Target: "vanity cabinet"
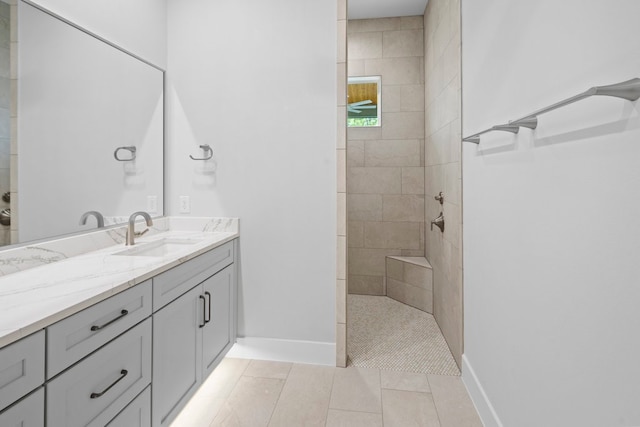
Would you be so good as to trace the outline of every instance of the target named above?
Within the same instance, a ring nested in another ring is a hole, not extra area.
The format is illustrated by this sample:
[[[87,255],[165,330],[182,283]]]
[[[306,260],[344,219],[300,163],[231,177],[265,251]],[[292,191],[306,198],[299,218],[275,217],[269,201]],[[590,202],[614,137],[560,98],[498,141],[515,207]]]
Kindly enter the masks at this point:
[[[192,277],[186,279],[192,283],[191,288],[173,301],[154,313],[153,318],[154,323],[153,352],[154,359],[152,380],[153,386],[152,401],[153,415],[152,420],[154,426],[166,426],[171,422],[232,345],[235,334],[235,269],[224,259],[213,265],[195,262],[191,268]],[[168,278],[161,275],[157,279],[163,284]],[[198,277],[201,281],[193,287],[193,277]],[[210,275],[202,280],[202,272],[206,272]],[[181,283],[174,283],[173,288],[180,287]],[[156,292],[156,278],[154,278],[154,292]],[[167,272],[173,276],[174,270]],[[197,258],[193,261],[201,261]]]
[[[54,324],[47,328],[47,378],[51,378],[65,369],[151,315],[152,309],[152,296],[151,279],[111,297]]]
[[[0,411],[15,402],[35,389],[44,383],[45,355],[45,335],[44,331],[39,331],[8,346],[0,349]]]
[[[151,319],[149,318],[112,341],[102,348],[46,384],[47,427],[104,426],[121,411],[141,392],[151,383]]]
[[[168,426],[232,346],[236,333],[236,282],[235,263],[236,243],[232,241],[204,253],[156,276],[61,320],[21,340],[0,349],[0,426],[47,427],[103,426],[130,427]]]
[[[132,401],[128,406],[106,425],[106,427],[149,427],[151,424],[151,386],[148,386],[145,390]]]
[[[44,390],[41,386],[39,389],[7,409],[0,413],[0,426],[38,427],[44,427],[44,407],[45,403]]]

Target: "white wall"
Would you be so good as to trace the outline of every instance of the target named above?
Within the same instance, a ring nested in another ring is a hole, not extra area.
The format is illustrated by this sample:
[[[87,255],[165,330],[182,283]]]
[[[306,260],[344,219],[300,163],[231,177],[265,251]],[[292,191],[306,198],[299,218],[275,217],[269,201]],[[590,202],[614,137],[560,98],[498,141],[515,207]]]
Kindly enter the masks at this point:
[[[166,68],[166,0],[94,0],[88,1],[66,0],[30,0],[33,2],[64,18],[69,20],[156,65],[162,68]]]
[[[487,425],[513,426],[640,426],[640,289],[638,267],[640,257],[640,129],[639,104],[613,98],[593,98],[540,117],[537,131],[522,130],[516,138],[507,133],[483,136],[481,145],[463,144],[464,222],[464,272],[465,338],[464,377]],[[627,0],[612,2],[604,0],[477,1],[462,1],[463,90],[463,136],[514,119],[594,86],[640,77],[639,1]],[[496,416],[492,418],[488,405],[492,405]],[[482,402],[482,389],[488,399]]]
[[[320,2],[309,0],[239,1],[175,0],[168,2],[168,100],[167,203],[169,214],[179,215],[178,196],[187,195],[191,200],[191,214],[241,217],[241,273],[239,334],[246,337],[285,339],[335,343],[336,191],[336,2]],[[199,144],[210,144],[215,153],[215,161],[197,162],[187,157],[202,155]],[[331,353],[330,363],[335,363],[335,355]]]

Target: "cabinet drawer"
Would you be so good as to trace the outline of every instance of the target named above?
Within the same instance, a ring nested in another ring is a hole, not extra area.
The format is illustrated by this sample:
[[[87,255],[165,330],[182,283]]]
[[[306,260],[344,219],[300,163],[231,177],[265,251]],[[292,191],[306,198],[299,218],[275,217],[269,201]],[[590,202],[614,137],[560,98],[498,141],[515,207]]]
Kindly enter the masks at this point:
[[[151,279],[128,290],[115,295],[86,309],[48,327],[47,332],[47,378],[51,378],[133,326],[149,316],[152,312],[151,289]]]
[[[154,312],[158,310],[164,306],[228,265],[234,262],[234,242],[229,242],[221,246],[205,253],[174,268],[153,278],[153,308]]]
[[[0,410],[8,406],[44,383],[44,367],[45,335],[43,330],[42,330],[1,349],[0,350]]]
[[[47,384],[47,427],[64,426],[68,427],[79,426],[103,426],[112,419],[145,388],[150,384],[151,374],[151,319],[149,318],[85,359]]]
[[[151,386],[149,386],[137,397],[121,412],[111,421],[107,425],[106,427],[151,427]]]
[[[11,407],[0,413],[0,426],[33,427],[44,427],[44,390],[42,387]]]

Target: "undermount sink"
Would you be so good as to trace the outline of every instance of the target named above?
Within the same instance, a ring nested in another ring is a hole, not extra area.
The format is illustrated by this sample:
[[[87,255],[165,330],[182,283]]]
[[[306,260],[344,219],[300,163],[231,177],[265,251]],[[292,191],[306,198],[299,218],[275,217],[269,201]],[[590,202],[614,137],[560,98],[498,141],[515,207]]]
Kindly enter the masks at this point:
[[[165,238],[157,241],[146,243],[140,243],[121,251],[114,253],[114,255],[127,256],[138,256],[161,257],[183,250],[189,246],[202,241],[198,239]]]

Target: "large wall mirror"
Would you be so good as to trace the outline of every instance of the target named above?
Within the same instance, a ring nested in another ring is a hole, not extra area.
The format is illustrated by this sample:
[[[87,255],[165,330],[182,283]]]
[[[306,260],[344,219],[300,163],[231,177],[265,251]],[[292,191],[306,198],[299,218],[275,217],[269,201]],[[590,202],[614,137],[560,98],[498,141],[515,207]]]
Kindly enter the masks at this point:
[[[90,217],[84,226],[79,222],[86,211],[98,211],[104,216],[106,225],[122,222],[134,211],[144,210],[155,216],[163,215],[164,71],[27,2],[17,1],[18,20],[17,43],[11,43],[11,49],[17,49],[18,64],[12,64],[13,73],[11,83],[17,90],[13,100],[18,105],[10,110],[17,115],[11,137],[11,170],[5,174],[0,163],[0,194],[9,191],[11,225],[0,225],[4,239],[0,244],[21,243],[95,229],[97,224],[96,218]],[[0,133],[0,162],[3,160],[3,137]],[[8,65],[1,65],[0,70],[9,69]],[[10,191],[7,187],[6,179],[10,180]]]

